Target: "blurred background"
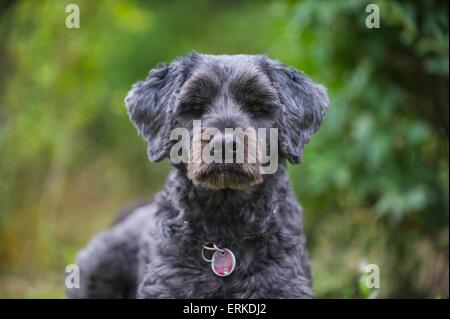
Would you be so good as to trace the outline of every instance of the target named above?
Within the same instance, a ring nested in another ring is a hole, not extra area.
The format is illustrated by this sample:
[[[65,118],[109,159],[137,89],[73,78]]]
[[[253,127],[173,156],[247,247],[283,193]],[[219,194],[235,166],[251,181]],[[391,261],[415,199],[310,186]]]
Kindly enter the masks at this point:
[[[0,297],[64,298],[63,277],[65,266],[73,261],[76,253],[94,233],[107,227],[119,210],[137,201],[151,198],[161,187],[170,168],[167,163],[152,164],[147,161],[145,143],[137,135],[126,114],[123,100],[132,83],[143,78],[159,62],[167,62],[193,50],[212,54],[263,53],[306,72],[313,79],[329,88],[331,105],[321,129],[306,148],[304,164],[289,167],[292,183],[305,211],[305,224],[317,298],[384,298],[395,297],[448,298],[449,282],[449,152],[449,70],[448,3],[444,1],[207,1],[121,1],[0,1]],[[380,266],[381,289],[371,290],[364,286],[363,266],[372,262]],[[369,29],[365,27],[366,7],[370,2],[380,6],[380,29]],[[71,2],[80,6],[80,29],[67,29],[65,8]]]

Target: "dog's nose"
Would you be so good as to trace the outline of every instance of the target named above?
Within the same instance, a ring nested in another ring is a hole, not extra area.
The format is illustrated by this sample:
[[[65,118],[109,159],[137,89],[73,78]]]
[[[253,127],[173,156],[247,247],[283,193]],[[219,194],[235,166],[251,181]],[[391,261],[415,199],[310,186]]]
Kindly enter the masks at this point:
[[[227,154],[231,154],[233,155],[237,150],[239,146],[239,142],[235,135],[231,134],[217,134],[210,139],[209,146],[212,153],[214,149],[215,150],[222,150],[222,160],[225,160]]]

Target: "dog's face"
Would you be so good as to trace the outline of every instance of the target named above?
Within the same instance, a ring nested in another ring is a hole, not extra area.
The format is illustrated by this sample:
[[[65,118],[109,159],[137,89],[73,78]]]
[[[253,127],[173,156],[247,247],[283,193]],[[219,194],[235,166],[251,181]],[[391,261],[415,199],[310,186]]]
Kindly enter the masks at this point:
[[[149,144],[148,152],[150,160],[158,161],[173,154],[171,150],[177,141],[171,139],[171,131],[180,128],[189,133],[189,137],[182,144],[188,151],[182,166],[194,184],[211,189],[244,189],[263,181],[262,168],[267,154],[273,151],[273,135],[271,129],[277,129],[275,155],[295,163],[301,162],[303,147],[318,128],[323,118],[328,101],[324,87],[315,84],[302,74],[264,56],[241,55],[227,56],[214,56],[194,53],[186,57],[179,58],[169,65],[161,65],[150,72],[146,80],[135,84],[125,100],[130,117],[140,132],[147,140]],[[261,137],[260,132],[267,133]]]

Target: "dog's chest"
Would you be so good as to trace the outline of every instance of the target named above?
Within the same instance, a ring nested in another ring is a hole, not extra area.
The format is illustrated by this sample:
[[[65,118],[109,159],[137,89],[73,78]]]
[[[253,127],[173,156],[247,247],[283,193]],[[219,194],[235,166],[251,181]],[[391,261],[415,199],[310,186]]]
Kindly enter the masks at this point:
[[[214,273],[211,263],[202,258],[202,243],[191,242],[186,245],[171,246],[179,249],[162,250],[158,257],[149,256],[144,279],[146,290],[151,293],[144,296],[148,298],[158,298],[162,295],[172,298],[250,298],[254,294],[273,285],[278,285],[286,281],[289,271],[282,271],[281,260],[272,252],[277,249],[270,244],[256,240],[236,242],[225,242],[216,244],[221,248],[226,248],[233,252],[235,259],[235,267],[231,274],[224,276],[220,276]],[[268,295],[267,291],[260,295]],[[211,254],[204,256],[209,259]]]

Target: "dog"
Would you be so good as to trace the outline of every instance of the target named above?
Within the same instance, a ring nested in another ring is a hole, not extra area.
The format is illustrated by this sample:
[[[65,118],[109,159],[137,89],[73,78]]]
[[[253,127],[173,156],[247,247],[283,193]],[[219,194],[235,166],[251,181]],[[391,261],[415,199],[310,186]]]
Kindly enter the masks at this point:
[[[74,298],[313,298],[310,266],[302,223],[302,209],[293,194],[288,178],[286,166],[288,162],[296,164],[302,161],[304,148],[323,120],[329,101],[325,87],[315,83],[302,73],[264,55],[209,55],[193,52],[168,64],[161,64],[149,72],[147,79],[133,85],[125,100],[129,117],[148,144],[148,156],[151,161],[171,160],[173,168],[162,191],[156,195],[153,201],[125,214],[109,229],[95,236],[85,248],[79,252],[76,262],[80,270],[80,287],[67,289],[68,296]],[[264,173],[261,146],[269,146],[268,138],[255,141],[254,137],[238,137],[225,129],[249,128],[253,130],[277,128],[276,172]],[[257,144],[257,150],[243,156],[243,162],[204,162],[201,155],[211,153],[211,143],[230,154],[235,161],[237,148],[246,150]],[[182,162],[173,160],[175,140],[171,134],[176,127],[193,134],[187,140],[190,144]],[[202,138],[194,138],[194,121],[201,122],[200,131]],[[203,134],[213,128],[215,133],[203,138]]]

